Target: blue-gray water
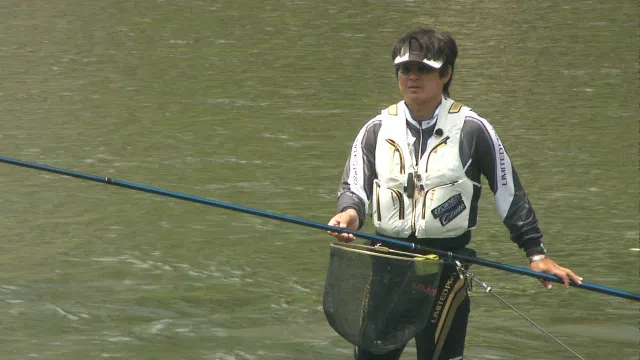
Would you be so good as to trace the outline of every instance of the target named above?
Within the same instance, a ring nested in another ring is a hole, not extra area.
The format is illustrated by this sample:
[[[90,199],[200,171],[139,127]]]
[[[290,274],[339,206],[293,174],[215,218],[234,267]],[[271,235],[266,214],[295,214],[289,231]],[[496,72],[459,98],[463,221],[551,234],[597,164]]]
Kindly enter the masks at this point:
[[[400,97],[390,63],[390,48],[397,38],[416,24],[452,31],[460,47],[452,91],[454,98],[471,106],[495,125],[537,210],[551,256],[592,282],[638,292],[638,230],[638,80],[637,3],[629,1],[468,1],[433,2],[391,0],[354,2],[329,1],[27,1],[5,0],[0,7],[0,155],[181,192],[326,223],[334,211],[337,185],[352,140],[365,121]],[[326,323],[321,306],[330,239],[324,232],[204,206],[7,165],[0,165],[0,359],[33,359],[349,359],[351,348]],[[473,271],[503,297],[587,359],[638,359],[638,303],[577,289],[543,289],[536,280],[478,267]],[[486,293],[474,291],[465,359],[573,359],[572,355]],[[485,193],[473,245],[481,257],[525,267],[527,263],[498,219],[490,194]],[[410,345],[402,359],[414,359],[415,350]]]

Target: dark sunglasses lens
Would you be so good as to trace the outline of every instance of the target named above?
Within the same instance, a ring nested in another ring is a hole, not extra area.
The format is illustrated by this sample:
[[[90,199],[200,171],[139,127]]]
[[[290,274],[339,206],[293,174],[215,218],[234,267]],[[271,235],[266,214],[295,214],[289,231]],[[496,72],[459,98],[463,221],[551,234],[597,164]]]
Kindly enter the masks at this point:
[[[426,65],[420,65],[419,67],[419,71],[422,73],[431,73],[435,71],[436,69]]]
[[[425,74],[433,72],[435,69],[431,67],[422,64],[412,65],[406,64],[403,64],[399,65],[398,70],[402,75],[407,75],[411,73],[413,71],[416,73],[421,74]]]

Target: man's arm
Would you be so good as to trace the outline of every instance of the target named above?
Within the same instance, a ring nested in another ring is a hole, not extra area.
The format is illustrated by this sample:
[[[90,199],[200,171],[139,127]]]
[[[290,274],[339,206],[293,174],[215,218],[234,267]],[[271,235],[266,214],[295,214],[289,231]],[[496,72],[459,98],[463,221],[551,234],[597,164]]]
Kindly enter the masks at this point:
[[[494,195],[495,202],[498,213],[503,223],[509,230],[511,239],[530,256],[544,252],[542,245],[542,232],[538,225],[537,217],[506,151],[494,129],[486,120],[473,113],[466,118],[463,128],[463,138],[471,140],[472,146],[471,161],[476,162],[475,166],[479,168],[481,174],[486,178],[490,188]]]
[[[374,118],[364,125],[352,145],[351,152],[344,169],[341,182],[339,187],[337,205],[337,212],[341,213],[348,209],[354,209],[358,215],[359,223],[358,230],[364,225],[365,217],[367,213],[369,199],[372,195],[373,182],[376,176],[375,165],[375,154],[377,137],[381,124],[381,119]]]
[[[511,238],[518,246],[524,250],[529,258],[529,265],[532,270],[551,274],[561,278],[567,288],[570,280],[580,285],[583,279],[574,273],[571,269],[563,267],[545,255],[546,250],[542,246],[542,232],[538,226],[536,215],[513,167],[505,149],[492,126],[484,119],[472,113],[465,121],[462,132],[471,145],[472,151],[471,161],[477,161],[481,173],[486,177],[490,187],[494,194],[497,209],[505,226],[509,229]],[[540,280],[547,289],[551,289],[551,281]]]

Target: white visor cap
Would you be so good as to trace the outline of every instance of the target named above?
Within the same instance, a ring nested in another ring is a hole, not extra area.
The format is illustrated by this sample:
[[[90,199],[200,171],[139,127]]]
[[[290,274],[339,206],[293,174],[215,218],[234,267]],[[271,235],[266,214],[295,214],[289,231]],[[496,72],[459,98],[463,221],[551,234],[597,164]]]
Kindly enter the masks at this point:
[[[444,60],[430,59],[425,58],[423,52],[409,52],[408,46],[404,46],[401,52],[394,60],[394,66],[404,62],[413,61],[421,62],[431,67],[438,69],[444,64]]]

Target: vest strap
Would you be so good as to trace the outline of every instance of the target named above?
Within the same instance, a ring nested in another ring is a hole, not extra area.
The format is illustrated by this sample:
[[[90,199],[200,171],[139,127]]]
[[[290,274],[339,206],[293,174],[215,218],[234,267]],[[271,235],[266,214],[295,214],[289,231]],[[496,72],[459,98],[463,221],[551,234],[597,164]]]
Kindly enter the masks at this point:
[[[458,102],[454,102],[450,107],[448,113],[450,114],[454,114],[460,112],[461,108],[462,108],[463,104]]]

